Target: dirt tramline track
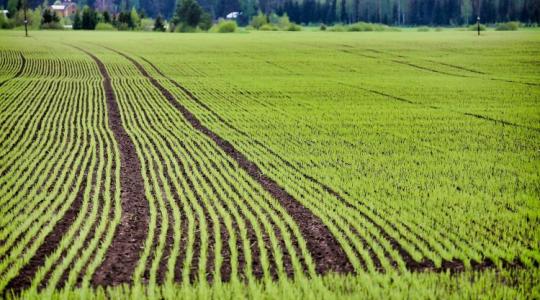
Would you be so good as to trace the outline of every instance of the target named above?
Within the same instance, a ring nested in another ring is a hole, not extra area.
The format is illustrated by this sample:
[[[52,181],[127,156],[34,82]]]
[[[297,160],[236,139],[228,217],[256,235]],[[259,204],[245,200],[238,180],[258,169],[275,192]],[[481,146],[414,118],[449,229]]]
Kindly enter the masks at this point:
[[[470,261],[471,266],[467,268],[466,264],[458,259],[448,260],[442,259],[441,264],[438,268],[433,261],[428,260],[417,261],[400,245],[394,237],[390,236],[388,232],[371,217],[362,213],[364,217],[379,230],[384,240],[390,241],[392,248],[396,250],[405,261],[407,269],[413,271],[428,271],[443,272],[448,270],[452,272],[457,272],[464,271],[468,268],[478,269],[478,270],[495,267],[495,263],[489,259],[478,261]],[[164,77],[174,85],[184,92],[188,97],[209,112],[218,120],[226,126],[239,134],[249,138],[246,134],[233,126],[222,118],[214,111],[196,97],[187,89],[165,75],[154,65],[146,59],[141,58],[153,68],[160,75]],[[349,203],[342,195],[331,188],[297,169],[266,146],[259,143],[258,144],[264,149],[284,162],[289,167],[295,170],[314,183],[320,186],[326,191],[344,203]],[[503,265],[507,267],[519,267],[523,265],[520,261],[507,261],[503,260]],[[351,209],[356,209],[352,206],[347,206]],[[372,255],[372,259],[376,260],[377,258]],[[417,236],[420,240],[422,237],[418,235]],[[397,229],[392,225],[393,230]],[[381,217],[376,215],[377,218]]]
[[[290,164],[274,153],[270,149],[259,143],[255,140],[253,140],[254,144],[249,147],[256,147],[260,146],[264,149],[263,153],[266,152],[270,153],[273,156],[275,156],[286,164],[281,168],[286,169],[290,167],[296,172],[297,170],[301,176],[311,180],[305,173],[301,172]],[[409,261],[410,269],[420,270],[427,269],[433,269],[433,264],[426,261],[422,263],[417,262],[413,260],[408,255],[405,257],[408,257],[407,261]],[[378,259],[374,253],[370,250],[370,254],[371,258],[376,266],[377,270],[382,270],[382,267]],[[185,89],[182,91],[201,106],[205,108],[205,113],[210,109],[200,101],[195,98],[190,92],[186,93]],[[415,236],[425,244],[427,245],[429,243],[417,233],[414,233]],[[395,248],[404,253],[404,249],[395,243],[395,239],[393,238],[393,243]],[[215,111],[211,113],[216,119],[220,121],[220,123],[224,123],[224,120],[219,116],[216,117]],[[248,138],[251,143],[252,138],[241,132],[234,128],[231,129],[236,132],[241,133],[243,136]],[[406,228],[406,232],[413,232],[408,226],[404,224],[400,224],[401,226]],[[363,245],[366,245],[366,241],[362,237],[358,237]],[[395,224],[391,222],[389,223],[393,230],[396,230]],[[174,86],[179,87],[175,81],[171,82]],[[442,261],[441,264],[445,262],[445,265],[452,265],[446,261]],[[225,122],[225,125],[230,128],[230,123]],[[341,202],[345,199],[342,197],[338,197]],[[380,218],[380,214],[376,214],[375,217]],[[157,72],[158,74],[163,75],[158,69]],[[328,192],[330,191],[327,187],[324,191]],[[380,225],[375,224],[380,230]],[[388,259],[389,258],[388,251],[386,255]],[[334,193],[330,193],[335,197],[335,190]],[[317,183],[318,186],[321,186],[321,183]],[[373,246],[368,246],[367,245],[368,249]],[[215,120],[211,120],[211,122],[215,122]],[[362,268],[366,268],[365,264]],[[263,154],[267,156],[267,153]],[[462,242],[458,241],[458,244]],[[390,247],[386,249],[391,249]],[[396,222],[396,220],[393,221]],[[401,221],[397,220],[399,222]],[[450,238],[453,239],[453,237]],[[441,246],[437,245],[439,247]],[[403,230],[402,233],[403,235]],[[357,234],[359,233],[354,233]],[[428,234],[430,233],[425,233]]]
[[[157,67],[147,60],[143,58],[141,58],[151,66],[152,66],[157,73],[169,80],[172,84],[180,89],[191,99],[208,111],[222,123],[231,129],[244,136],[250,138],[247,134],[233,126],[222,118],[214,111],[201,101],[188,90],[173,80],[164,75]],[[380,226],[364,214],[363,217],[367,219],[379,229],[384,235],[384,237],[391,241],[393,247],[398,250],[406,262],[407,266],[410,270],[421,270],[429,268],[433,268],[433,264],[429,262],[416,263],[412,257],[392,238],[391,239]],[[314,178],[302,172],[266,146],[256,141],[253,141],[259,146],[279,159],[288,167],[301,174],[307,179],[323,188],[323,190],[332,195],[344,203],[347,203],[343,196],[328,186],[320,182]],[[370,256],[374,261],[378,261],[378,259],[374,253],[371,253]],[[378,269],[384,271],[384,269],[379,262],[376,264]],[[365,240],[361,242],[368,247]],[[354,207],[350,206],[348,207],[354,209]]]
[[[377,227],[383,235],[383,237],[391,242],[393,248],[396,249],[403,258],[409,270],[416,270],[435,269],[432,262],[426,261],[418,263],[410,256],[408,252],[400,246],[395,239],[390,237],[384,230],[382,227],[372,220],[369,216],[362,214],[362,217],[368,220]],[[164,77],[181,90],[191,99],[208,111],[221,122],[228,127],[244,136],[249,138],[246,133],[243,132],[233,126],[222,118],[205,104],[201,101],[188,90],[173,80],[164,75],[157,67],[147,60],[143,58],[141,58],[153,68],[160,75]],[[343,203],[347,203],[343,196],[328,186],[320,182],[314,178],[302,172],[274,152],[263,144],[258,143],[258,145],[279,159],[287,165],[287,167],[291,168],[303,175],[307,179],[323,188],[327,192],[335,197]],[[437,270],[444,270],[447,268],[451,268],[452,263],[444,263],[444,266]],[[378,259],[374,253],[371,253],[370,256],[374,261],[378,261]],[[384,269],[379,262],[376,264],[378,269],[384,271]],[[366,247],[366,242],[364,239],[363,243]],[[462,264],[461,267],[457,266],[457,268],[463,269]],[[350,210],[355,207],[349,206]]]
[[[76,48],[91,57],[97,65],[103,79],[103,86],[107,103],[107,109],[109,125],[121,150],[120,161],[120,178],[122,206],[122,220],[117,229],[115,236],[102,264],[93,277],[93,283],[97,285],[102,284],[113,284],[130,282],[133,271],[139,258],[141,246],[146,237],[148,210],[148,205],[146,201],[140,163],[133,143],[123,126],[119,107],[116,101],[116,96],[111,84],[111,80],[104,64],[93,54],[80,48]]]
[[[277,251],[271,251],[273,252],[269,252],[269,255],[271,253],[276,254],[276,252]],[[280,264],[278,262],[278,268]],[[167,97],[170,99],[171,96]],[[168,94],[166,93],[165,93],[166,95]],[[265,214],[261,215],[264,216],[264,215]],[[278,254],[279,252],[280,251],[277,252]],[[212,157],[211,155],[210,157]],[[272,238],[271,240],[273,240]],[[283,232],[282,233],[283,235]]]
[[[279,273],[286,272],[283,270],[281,270],[282,259],[289,260],[281,255],[273,257],[275,255],[280,254],[279,244],[274,243],[276,239],[273,234],[270,234],[270,240],[272,245],[269,249],[269,243],[263,240],[260,235],[257,239],[261,250],[261,257],[265,259],[261,261],[263,263],[263,270],[267,275],[265,277],[276,271],[272,271],[275,265],[276,269]],[[150,239],[155,241],[153,246],[157,248],[154,250],[145,250],[146,254],[144,259],[141,259],[141,262],[139,264],[140,267],[137,268],[138,272],[144,271],[144,268],[150,267],[152,270],[149,278],[144,275],[144,279],[145,278],[149,279],[151,283],[155,282],[156,278],[154,276],[156,270],[159,270],[159,265],[163,265],[160,263],[155,263],[161,260],[158,258],[162,256],[162,252],[165,246],[161,240],[161,236],[162,237],[166,235],[167,229],[162,229],[164,230],[158,231],[159,238],[159,242],[156,243],[154,237]],[[285,247],[289,250],[283,253],[289,253],[291,256],[293,267],[294,265],[295,273],[296,274],[302,273],[301,268],[298,263],[295,252],[296,252],[295,247],[291,244],[291,240],[288,235],[287,231],[289,230],[284,227],[283,221],[279,219],[275,219],[275,213],[271,213],[270,215],[272,219],[272,223],[276,224],[278,228],[280,228],[280,233],[279,235],[281,240],[281,235],[283,235],[283,239],[281,241],[281,247]],[[253,222],[253,219],[256,218],[260,219],[260,220],[266,229],[266,232],[272,233],[274,230],[270,224],[265,216],[265,213],[260,211],[259,207],[251,205],[258,216],[259,217],[255,217],[253,214],[250,218],[248,215],[248,218],[253,225],[258,224]],[[301,242],[302,239],[299,235],[297,240],[299,244],[297,249],[303,253],[304,258],[308,259],[306,255],[310,256],[304,249],[302,245],[306,242]],[[137,118],[140,123],[145,118],[149,117],[153,117],[153,115],[148,115],[144,112],[148,110],[146,108],[140,111],[140,113]],[[201,181],[202,180],[196,179],[200,181],[194,184],[189,184],[191,190],[192,186],[196,188],[200,185],[205,186],[204,180],[208,182],[207,178]],[[297,229],[294,229],[294,224],[292,223],[285,217],[285,221],[294,233],[297,235]],[[199,265],[199,270],[206,270],[206,268],[200,268],[208,263],[206,261],[200,260]],[[158,208],[161,210],[161,216],[163,219],[166,215],[165,210],[164,211],[162,204],[158,204],[163,208]],[[260,204],[265,211],[271,208],[269,206],[263,202]],[[126,102],[124,92],[127,92],[127,90],[120,92],[120,98],[125,100],[121,100]],[[158,141],[166,138],[163,136],[153,137],[153,141]],[[145,261],[151,256],[152,255],[152,261],[151,265],[146,265]],[[216,242],[220,241],[218,231],[215,231],[211,234],[216,234]],[[196,263],[195,258],[199,257],[206,258],[206,254],[202,254],[199,256],[194,256],[192,260]],[[137,130],[137,136],[142,137],[146,136],[142,132]],[[261,230],[254,227],[255,234],[260,234]],[[127,101],[124,105],[129,105],[133,106],[134,102]],[[141,273],[136,273],[134,278],[139,278],[142,276]],[[162,118],[161,121],[156,122],[152,120],[152,124],[161,124],[163,120]],[[148,172],[152,173],[153,168],[146,168],[144,167],[142,168],[148,170]],[[169,272],[165,274],[167,278],[172,278],[167,274],[172,274],[169,267]],[[225,170],[229,167],[226,165],[222,165],[221,169]],[[245,210],[247,209],[242,208],[244,215],[251,209]],[[244,251],[246,251],[251,247],[245,244]],[[129,125],[130,129],[129,130],[134,132],[135,128],[132,128],[133,125]],[[223,186],[225,187],[231,186],[232,182],[230,182],[226,184]],[[186,278],[184,274],[191,274],[188,272],[182,273],[182,278]],[[283,262],[285,265],[285,269],[291,269],[286,265],[289,263]],[[146,149],[151,153],[155,152],[151,148]],[[248,267],[247,270],[247,275],[251,275],[251,270],[250,272]],[[124,107],[121,109],[130,110],[133,108]],[[203,246],[200,250],[207,249],[208,246]],[[166,218],[162,220],[165,222],[164,225],[168,223]],[[190,156],[196,157],[193,153],[186,157],[192,157]],[[210,256],[210,263],[215,259]],[[149,143],[148,146],[152,145],[153,148],[155,143]],[[224,212],[222,208],[220,213],[222,216]],[[268,254],[262,253],[264,248],[268,249],[264,252]],[[174,258],[177,256],[172,255],[168,258]],[[186,146],[181,146],[180,149],[185,149]],[[209,208],[208,203],[205,206],[207,210]],[[202,275],[199,271],[199,281]],[[216,154],[208,156],[211,157],[216,157]],[[229,206],[228,210],[232,210],[232,206]],[[275,209],[280,208],[277,206],[270,209]],[[246,259],[246,263],[251,261],[250,259]],[[153,159],[149,157],[149,161],[150,163]],[[189,178],[191,176],[182,176],[185,178]],[[207,191],[202,193],[207,193],[211,190],[205,190]],[[221,257],[221,255],[217,255],[213,257]],[[168,260],[174,264],[174,260]],[[153,131],[144,130],[148,133]],[[267,258],[266,255],[269,255],[271,259]],[[253,197],[260,197],[254,194]],[[206,198],[202,198],[203,201],[206,201]],[[169,266],[172,264],[168,262],[167,265]],[[180,181],[183,181],[182,177],[180,177]],[[268,266],[270,266],[271,270],[268,270]],[[162,184],[166,181],[161,180]],[[216,209],[220,210],[219,205]],[[198,198],[200,199],[195,202],[198,202],[202,199]],[[134,106],[133,109],[138,110]],[[197,146],[199,150],[201,146]],[[151,177],[155,175],[149,174]],[[204,174],[201,178],[205,178]],[[238,204],[242,204],[241,200]],[[282,212],[278,212],[278,214],[282,214]],[[227,217],[227,213],[223,216]],[[220,269],[219,268],[216,264],[216,268]],[[233,172],[229,174],[236,174]],[[166,197],[170,199],[169,195]],[[271,247],[272,248],[272,252],[270,252]],[[200,222],[203,218],[199,219]],[[136,147],[142,147],[140,145]],[[233,193],[239,193],[233,191]],[[215,238],[212,235],[211,238]],[[232,249],[237,247],[231,247]],[[264,267],[265,263],[267,267]],[[143,143],[148,143],[147,141]],[[215,224],[217,222],[212,222]],[[308,262],[308,267],[310,264]],[[159,107],[155,107],[158,108],[159,112]],[[146,161],[147,159],[142,160]],[[208,178],[211,180],[211,177]],[[173,237],[176,238],[176,235]],[[222,173],[225,175],[226,173]],[[158,194],[154,196],[158,196]],[[147,246],[151,244],[147,244]],[[217,270],[216,272],[215,274],[217,274]],[[270,273],[266,272],[270,271]],[[146,116],[143,118],[141,117]],[[204,143],[207,144],[207,142]],[[191,170],[194,171],[194,169]],[[244,226],[241,227],[244,228]],[[154,254],[151,254],[153,252]],[[156,109],[151,109],[154,110]],[[131,119],[134,120],[136,119]],[[168,148],[163,148],[166,149]],[[197,151],[198,152],[201,150]],[[185,272],[185,267],[184,270]],[[289,272],[291,271],[286,271]],[[276,230],[277,233],[277,229]],[[188,266],[189,269],[189,265]]]
[[[231,157],[254,179],[268,192],[274,196],[286,209],[300,226],[303,236],[307,239],[308,247],[314,258],[319,273],[325,273],[329,271],[340,272],[352,272],[352,267],[335,239],[320,220],[305,208],[300,205],[296,200],[273,180],[265,175],[257,165],[250,161],[230,143],[203,125],[195,116],[176,100],[174,96],[146,71],[142,65],[132,58],[120,52],[115,51],[129,60],[137,67],[143,76],[147,77],[155,87],[159,89],[164,96],[173,106],[177,108],[193,127],[202,132],[212,140],[226,153]]]

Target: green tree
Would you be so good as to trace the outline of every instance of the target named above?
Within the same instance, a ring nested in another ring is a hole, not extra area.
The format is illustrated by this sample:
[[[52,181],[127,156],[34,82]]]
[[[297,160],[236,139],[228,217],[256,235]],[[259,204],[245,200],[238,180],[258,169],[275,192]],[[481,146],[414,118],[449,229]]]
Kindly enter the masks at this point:
[[[194,0],[180,0],[177,5],[174,18],[173,19],[173,23],[176,25],[183,24],[192,27],[197,27],[201,19],[203,11],[199,4]]]
[[[205,12],[201,15],[201,18],[199,22],[199,28],[205,31],[208,31],[212,26],[212,17],[209,13]]]
[[[97,13],[92,9],[87,6],[83,8],[81,20],[82,29],[89,30],[94,30],[96,26],[98,21],[97,18]]]
[[[161,15],[158,15],[156,19],[155,20],[154,26],[153,30],[155,31],[159,31],[164,32],[165,30],[164,21]]]
[[[3,13],[0,13],[0,28],[4,29],[8,29],[11,28],[11,25],[9,20],[6,17],[5,18]]]
[[[120,30],[125,30],[132,29],[134,26],[132,22],[131,14],[127,12],[120,12],[118,16],[117,24],[117,28]]]
[[[258,29],[264,25],[268,23],[268,19],[266,15],[260,11],[259,11],[257,15],[253,17],[250,23],[250,25],[254,27],[256,29]]]
[[[74,16],[73,24],[73,28],[74,30],[78,30],[82,29],[82,22],[81,17],[79,12],[77,11]]]
[[[110,15],[108,11],[104,11],[102,14],[102,21],[105,23],[111,23],[111,19]]]
[[[131,24],[131,26],[133,29],[141,27],[140,26],[141,20],[137,11],[135,7],[132,7],[130,14]]]
[[[55,12],[48,8],[43,11],[41,22],[41,25],[53,23],[58,23],[60,20],[58,16]]]
[[[15,16],[17,12],[22,6],[21,0],[8,0],[7,6],[7,10],[9,11],[10,18],[11,17]]]
[[[39,29],[39,27],[41,23],[42,17],[42,13],[43,11],[40,5],[31,13],[31,20],[32,20],[31,24],[31,28],[34,29]]]

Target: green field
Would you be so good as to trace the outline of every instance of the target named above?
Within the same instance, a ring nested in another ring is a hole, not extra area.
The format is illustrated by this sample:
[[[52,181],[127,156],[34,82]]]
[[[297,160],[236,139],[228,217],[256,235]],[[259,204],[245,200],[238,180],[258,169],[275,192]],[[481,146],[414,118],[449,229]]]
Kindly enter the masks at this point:
[[[528,299],[540,297],[540,32],[535,30],[512,32],[486,32],[478,38],[475,32],[448,30],[440,32],[255,32],[231,34],[184,34],[120,32],[31,32],[29,39],[16,30],[0,32],[0,296],[29,298],[264,298],[289,299],[485,298]]]

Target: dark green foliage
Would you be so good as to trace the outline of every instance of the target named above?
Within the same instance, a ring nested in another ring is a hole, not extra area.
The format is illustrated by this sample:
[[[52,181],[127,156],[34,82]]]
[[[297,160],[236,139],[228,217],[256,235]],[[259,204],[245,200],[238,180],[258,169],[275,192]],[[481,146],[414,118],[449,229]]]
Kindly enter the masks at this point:
[[[194,0],[180,0],[176,8],[175,15],[172,21],[173,24],[178,25],[182,25],[194,28],[198,26],[202,16],[203,11],[200,5]]]
[[[108,11],[104,11],[102,15],[102,22],[107,23],[111,23],[111,19],[110,15]]]
[[[260,11],[259,10],[258,14],[251,19],[250,25],[256,29],[259,29],[268,23],[268,18],[265,14]]]
[[[81,29],[88,30],[94,30],[98,22],[98,19],[96,11],[91,8],[87,6],[85,6],[82,11],[81,22]]]
[[[59,30],[63,29],[63,26],[59,23],[55,22],[51,22],[49,23],[45,23],[40,26],[41,29],[48,29]]]
[[[160,15],[159,14],[155,20],[154,26],[153,30],[156,31],[164,32],[165,30],[164,22],[162,16]]]
[[[477,31],[478,29],[478,25],[476,24],[472,25],[471,24],[468,28],[469,31]],[[480,24],[480,31],[485,31],[487,29],[485,25]]]
[[[217,24],[216,24],[212,30],[213,32],[222,33],[231,33],[236,31],[237,27],[237,25],[235,21],[228,21],[222,20]]]
[[[296,24],[292,23],[285,29],[288,31],[301,31],[302,29],[302,27]]]
[[[209,13],[205,12],[204,12],[201,17],[199,24],[199,28],[202,30],[206,31],[210,29],[212,26],[212,17]]]
[[[58,23],[60,20],[58,16],[55,12],[48,8],[47,8],[43,10],[43,12],[41,22],[42,27],[44,26],[42,25],[53,23]],[[51,25],[46,25],[49,26]]]
[[[111,4],[115,4],[120,12],[129,12],[132,7],[136,8],[140,18],[161,16],[165,19],[174,18],[176,11],[175,6],[180,6],[184,2],[191,5],[186,6],[192,21],[202,17],[202,11],[207,11],[214,20],[224,17],[229,13],[234,11],[243,12],[237,19],[238,24],[245,25],[261,10],[263,14],[268,15],[274,12],[278,15],[288,14],[290,21],[299,24],[323,24],[331,25],[339,23],[344,25],[358,22],[377,23],[394,26],[411,25],[446,26],[468,26],[476,23],[476,16],[480,15],[482,24],[493,24],[504,23],[514,20],[528,25],[540,22],[540,0],[484,0],[480,1],[472,0],[284,0],[280,1],[260,0],[113,0],[105,0]],[[24,1],[28,1],[29,8],[34,8],[41,4],[41,0],[0,0],[0,5],[8,8],[10,19],[23,7]],[[209,27],[193,22],[171,22],[174,24],[185,23],[187,27]],[[92,8],[96,0],[81,0],[76,2],[81,5],[87,4]],[[137,28],[126,23],[128,28]],[[101,20],[103,22],[108,23],[113,21]],[[258,23],[257,28],[263,25]]]
[[[7,3],[7,9],[9,12],[9,16],[11,17],[15,16],[15,15],[20,8],[21,10],[22,5],[21,0],[8,0]]]
[[[504,22],[506,23],[501,23],[497,24],[496,29],[498,31],[514,31],[518,30],[520,26],[519,22]]]
[[[14,21],[8,18],[4,17],[4,15],[2,14],[0,14],[0,28],[3,29],[10,29],[14,27],[15,27],[15,25]]]
[[[132,19],[131,17],[131,13],[129,12],[120,12],[118,15],[116,27],[120,30],[126,30],[133,29],[135,24],[134,24]]]
[[[74,30],[78,30],[82,29],[82,22],[81,17],[79,12],[76,12],[74,16],[73,24],[73,28]]]

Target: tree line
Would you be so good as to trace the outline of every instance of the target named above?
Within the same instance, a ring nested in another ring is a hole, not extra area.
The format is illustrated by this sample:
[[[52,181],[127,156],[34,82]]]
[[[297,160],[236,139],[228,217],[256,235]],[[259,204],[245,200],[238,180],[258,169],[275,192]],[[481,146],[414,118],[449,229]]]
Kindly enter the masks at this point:
[[[512,21],[520,21],[527,24],[540,23],[540,0],[193,0],[201,10],[200,17],[206,22],[224,17],[231,12],[241,12],[237,20],[240,25],[246,25],[259,11],[269,16],[272,12],[281,15],[287,14],[292,22],[304,24],[331,24],[342,23],[347,24],[361,21],[394,25],[434,25],[438,26],[453,25],[464,25],[474,23],[479,15],[482,23],[494,23]],[[174,18],[178,15],[178,8],[183,0],[78,0],[78,7],[107,7],[113,12],[122,12],[131,14],[130,9],[133,8],[138,12],[154,18],[160,17],[174,22]],[[0,0],[0,7],[6,7],[11,12],[16,13],[20,9],[22,0]],[[31,8],[41,5],[40,0],[26,0]]]
[[[379,23],[390,25],[419,25],[452,26],[464,25],[475,23],[479,15],[482,23],[495,23],[513,21],[520,21],[527,24],[540,23],[540,0],[397,0],[327,0],[323,1],[309,0],[298,1],[292,0],[286,0],[281,4],[276,6],[275,10],[280,14],[286,13],[292,21],[305,24],[312,23],[323,23],[327,24],[364,22]]]

